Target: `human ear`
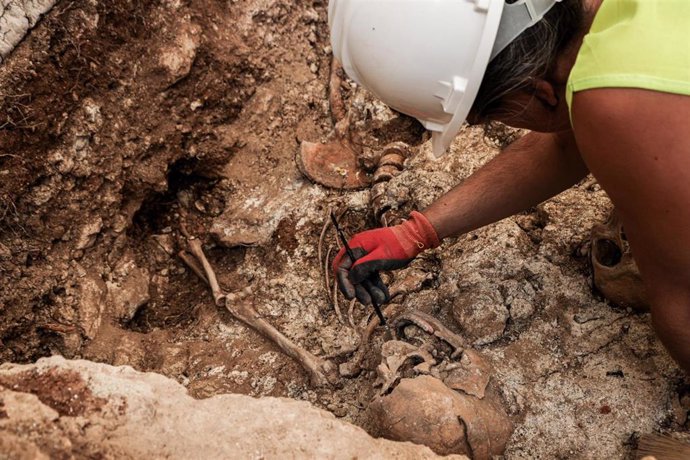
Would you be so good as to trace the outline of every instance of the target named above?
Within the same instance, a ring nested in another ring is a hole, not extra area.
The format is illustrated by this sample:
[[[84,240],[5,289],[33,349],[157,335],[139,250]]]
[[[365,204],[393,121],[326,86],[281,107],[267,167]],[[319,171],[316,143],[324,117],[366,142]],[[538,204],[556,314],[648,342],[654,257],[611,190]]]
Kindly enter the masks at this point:
[[[542,79],[533,79],[533,86],[535,91],[535,95],[542,103],[551,108],[556,108],[560,101],[555,89],[552,83],[546,80]]]

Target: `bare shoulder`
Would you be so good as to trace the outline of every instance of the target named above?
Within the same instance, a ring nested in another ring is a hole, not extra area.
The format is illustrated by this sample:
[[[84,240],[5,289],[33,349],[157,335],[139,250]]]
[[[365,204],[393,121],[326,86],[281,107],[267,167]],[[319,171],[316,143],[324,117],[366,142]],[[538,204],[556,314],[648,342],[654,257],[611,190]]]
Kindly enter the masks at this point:
[[[686,96],[636,89],[607,88],[578,92],[573,99],[572,115],[576,141],[583,158],[593,172],[603,184],[617,182],[613,176],[626,177],[638,185],[651,181],[664,181],[686,189],[690,174],[690,97]],[[616,201],[616,190],[610,190],[611,197]]]
[[[672,268],[686,277],[690,275],[690,164],[690,97],[644,90],[611,88],[583,91],[574,95],[572,111],[575,136],[583,159],[617,206],[635,245],[634,251],[642,269],[658,277]]]
[[[613,136],[623,136],[627,139],[634,139],[635,144],[643,137],[650,137],[649,142],[662,141],[664,137],[674,133],[687,132],[688,124],[690,120],[690,96],[633,88],[601,88],[576,93],[573,98],[572,114],[574,130],[579,142],[585,136],[595,136],[602,135],[609,140]],[[690,139],[686,134],[686,142]]]

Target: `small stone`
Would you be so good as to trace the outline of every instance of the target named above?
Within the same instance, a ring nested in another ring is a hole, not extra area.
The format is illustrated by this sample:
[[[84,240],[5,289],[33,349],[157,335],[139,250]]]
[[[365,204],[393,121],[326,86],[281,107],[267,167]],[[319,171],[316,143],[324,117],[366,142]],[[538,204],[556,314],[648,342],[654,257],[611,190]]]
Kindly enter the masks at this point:
[[[164,234],[160,235],[155,235],[152,237],[157,244],[167,255],[172,256],[174,253],[175,243],[173,238],[171,234]]]
[[[522,320],[527,319],[533,315],[535,311],[534,303],[522,298],[518,298],[516,299],[511,299],[510,306],[510,316],[515,320]],[[506,300],[506,304],[510,301]]]
[[[150,280],[149,274],[147,270],[136,266],[133,255],[128,252],[118,263],[112,275],[112,280],[106,282],[108,293],[108,304],[112,311],[115,318],[122,322],[130,322],[138,310],[150,300],[149,286]]]
[[[89,222],[80,229],[79,234],[75,243],[75,250],[86,250],[94,245],[98,235],[101,231],[104,223],[99,215]]]
[[[193,201],[193,193],[189,190],[182,190],[177,193],[177,199],[184,209],[185,208],[189,208],[191,204]],[[178,217],[180,216],[175,216]]]
[[[125,231],[129,225],[129,221],[127,217],[121,214],[115,216],[112,226],[112,229],[114,232],[119,234]]]

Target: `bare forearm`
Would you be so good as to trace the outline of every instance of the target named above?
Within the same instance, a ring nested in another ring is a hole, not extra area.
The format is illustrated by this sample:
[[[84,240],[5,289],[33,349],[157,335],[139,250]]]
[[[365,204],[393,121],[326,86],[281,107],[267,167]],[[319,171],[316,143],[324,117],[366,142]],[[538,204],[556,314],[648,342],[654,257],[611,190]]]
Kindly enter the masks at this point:
[[[529,208],[559,193],[581,180],[588,172],[578,153],[574,140],[570,134],[564,135],[537,133],[530,133],[517,141],[459,185],[443,196],[422,212],[436,229],[440,238],[461,234],[494,222]]]

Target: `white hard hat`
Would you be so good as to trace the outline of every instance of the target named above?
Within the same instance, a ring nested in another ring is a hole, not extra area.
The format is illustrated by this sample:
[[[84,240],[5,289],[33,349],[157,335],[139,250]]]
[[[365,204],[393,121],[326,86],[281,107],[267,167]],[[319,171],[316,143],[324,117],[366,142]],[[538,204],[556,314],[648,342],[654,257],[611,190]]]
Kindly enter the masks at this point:
[[[445,152],[467,117],[476,97],[489,61],[527,28],[539,21],[558,0],[523,0],[507,5],[504,0],[329,0],[329,22],[333,52],[349,76],[394,109],[416,118],[429,130],[433,132],[433,150],[437,158]]]

